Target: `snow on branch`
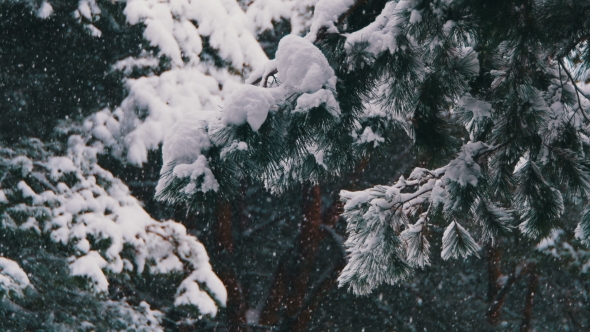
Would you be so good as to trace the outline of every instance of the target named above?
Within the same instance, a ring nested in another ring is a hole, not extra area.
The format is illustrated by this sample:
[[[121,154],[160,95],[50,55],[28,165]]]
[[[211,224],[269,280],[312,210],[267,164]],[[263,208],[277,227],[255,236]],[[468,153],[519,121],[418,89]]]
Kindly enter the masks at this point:
[[[54,156],[46,152],[30,151],[32,156],[47,155],[40,159],[34,159],[33,168],[23,159],[32,160],[23,155],[14,157],[8,148],[0,156],[0,169],[6,177],[3,182],[4,187],[13,182],[13,187],[2,189],[4,199],[0,202],[2,226],[33,238],[48,239],[66,255],[62,259],[68,263],[71,277],[81,278],[93,293],[107,293],[109,289],[109,275],[122,275],[139,276],[143,274],[183,276],[184,280],[178,287],[176,303],[194,306],[201,314],[215,316],[219,306],[225,306],[227,295],[224,286],[212,270],[205,248],[195,237],[189,234],[183,225],[174,221],[157,221],[150,217],[121,181],[88,158],[96,154],[96,149],[84,145],[83,139],[74,136],[70,138],[68,154],[64,156]],[[14,289],[28,285],[30,281],[14,262],[0,257],[0,288]],[[186,287],[190,283],[198,286]]]
[[[268,149],[268,144],[279,146],[288,133],[277,129],[273,138],[260,131],[274,112],[286,113],[284,127],[298,119],[304,119],[323,110],[327,115],[328,121],[337,122],[341,114],[339,105],[336,100],[336,76],[322,52],[310,42],[300,37],[289,35],[281,40],[276,55],[276,59],[252,74],[251,84],[265,80],[268,76],[275,72],[279,82],[276,86],[265,87],[264,82],[259,86],[246,84],[237,88],[227,96],[224,107],[221,111],[189,113],[173,125],[170,133],[164,141],[163,152],[164,165],[161,171],[161,177],[157,189],[157,195],[160,199],[173,203],[193,195],[218,192],[221,179],[216,179],[212,171],[211,158],[218,158],[208,154],[213,147],[220,150],[218,163],[224,163],[219,168],[227,169],[232,160],[244,161]],[[301,140],[306,140],[304,154],[312,154],[320,167],[327,168],[322,157],[326,154],[318,145],[308,144],[311,138],[302,135]],[[296,164],[301,162],[284,155],[283,159],[266,161],[256,166],[263,168],[281,164]],[[276,183],[285,173],[276,172],[277,177],[268,181]],[[250,134],[243,136],[245,126]],[[176,184],[179,190],[171,190]],[[264,145],[261,140],[269,140]]]
[[[430,245],[424,233],[425,228],[428,227],[430,213],[441,207],[450,223],[443,238],[443,259],[462,257],[477,253],[479,247],[467,231],[453,219],[453,215],[464,205],[471,206],[476,198],[469,202],[465,202],[465,192],[469,192],[478,186],[481,175],[480,167],[475,161],[480,156],[495,149],[480,142],[470,142],[463,146],[461,153],[446,166],[432,171],[422,168],[416,168],[406,180],[403,176],[392,186],[379,186],[362,191],[352,192],[343,190],[340,194],[342,200],[345,204],[343,216],[348,220],[347,232],[349,236],[345,244],[349,253],[349,262],[340,279],[340,285],[357,282],[361,274],[367,274],[365,264],[374,264],[369,261],[382,260],[383,265],[389,262],[396,266],[387,267],[398,271],[404,264],[408,266],[423,267],[429,264]],[[372,288],[385,281],[390,282],[377,275],[370,275],[362,278],[374,278],[370,280],[364,280],[365,288],[352,284],[353,291],[360,293],[370,292]],[[423,209],[429,212],[421,213],[418,221],[413,225],[409,223],[411,217]],[[383,234],[388,234],[390,244],[376,243],[383,240]],[[367,248],[389,248],[387,252],[367,249]],[[491,238],[498,233],[491,230],[486,235]],[[407,274],[399,272],[397,281]],[[504,222],[501,216],[497,216]]]
[[[340,22],[340,17],[356,4],[364,2],[366,0],[319,0],[315,7],[314,14],[311,23],[310,30],[306,37],[311,43],[315,42],[321,33],[338,33],[338,30],[335,25]]]
[[[159,53],[155,54],[146,47],[139,57],[123,59],[113,66],[113,70],[131,74],[133,68],[141,68],[149,72],[144,76],[126,79],[128,95],[118,107],[104,109],[87,118],[82,129],[90,136],[104,144],[112,155],[137,166],[147,162],[148,151],[157,149],[164,142],[174,123],[192,113],[215,111],[224,106],[225,97],[239,87],[244,75],[263,66],[267,59],[261,47],[249,30],[246,15],[235,1],[206,0],[178,1],[132,0],[126,3],[124,13],[130,25],[142,24],[145,28],[143,35],[151,47],[156,47]],[[219,59],[224,65],[214,65],[211,59]],[[166,62],[170,62],[170,68],[161,65]]]
[[[9,259],[0,256],[0,298],[7,294],[9,296],[16,294],[18,296],[22,296],[22,290],[30,285],[29,279],[27,275],[20,267],[17,263]]]

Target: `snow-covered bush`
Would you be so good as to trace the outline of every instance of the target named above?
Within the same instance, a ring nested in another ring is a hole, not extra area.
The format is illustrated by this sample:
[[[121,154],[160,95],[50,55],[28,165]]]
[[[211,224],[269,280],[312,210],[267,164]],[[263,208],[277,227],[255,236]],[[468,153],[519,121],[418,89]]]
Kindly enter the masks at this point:
[[[20,146],[8,148],[2,147],[0,151],[0,235],[2,239],[0,253],[0,294],[6,294],[15,305],[33,299],[42,299],[54,292],[64,292],[58,297],[87,297],[96,299],[97,310],[105,310],[124,322],[122,330],[157,330],[171,305],[192,312],[192,317],[215,316],[219,306],[225,305],[227,295],[224,286],[212,270],[204,247],[183,225],[174,221],[156,221],[148,215],[122,182],[95,163],[97,148],[87,147],[79,136],[71,136],[65,153],[61,154],[51,145],[47,146],[34,139],[23,142]],[[59,315],[50,309],[42,314],[55,315],[55,324],[76,327],[84,321],[87,328],[106,323],[100,316],[77,311],[70,306],[77,301],[58,304],[69,309]],[[166,294],[153,302],[158,291]],[[9,320],[6,325],[26,326]],[[55,275],[45,275],[51,270]]]

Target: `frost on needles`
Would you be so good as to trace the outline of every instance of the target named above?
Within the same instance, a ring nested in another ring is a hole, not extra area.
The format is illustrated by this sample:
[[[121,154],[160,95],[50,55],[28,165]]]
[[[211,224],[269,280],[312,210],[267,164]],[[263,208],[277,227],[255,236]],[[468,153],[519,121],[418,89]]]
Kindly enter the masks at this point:
[[[588,203],[590,180],[587,155],[590,146],[587,86],[590,51],[584,37],[590,22],[576,14],[584,11],[584,4],[561,1],[528,1],[516,9],[495,7],[485,2],[426,0],[388,1],[373,22],[347,24],[359,4],[355,1],[318,1],[309,34],[303,39],[289,35],[281,41],[276,57],[252,72],[246,86],[237,89],[219,114],[185,130],[196,134],[191,138],[172,137],[169,142],[191,142],[198,136],[195,148],[178,155],[165,143],[164,182],[160,182],[160,198],[175,203],[200,201],[191,193],[213,191],[220,197],[234,196],[237,182],[246,177],[265,184],[272,191],[345,175],[373,154],[387,152],[387,146],[406,143],[392,139],[392,132],[405,132],[420,164],[394,183],[355,191],[340,191],[347,226],[349,260],[339,280],[357,294],[366,294],[382,283],[395,283],[409,277],[413,269],[430,265],[431,239],[442,237],[441,258],[446,259],[478,256],[482,243],[493,245],[504,236],[521,236],[537,243],[557,237],[566,200]],[[574,234],[585,243],[590,237],[590,219],[586,210]],[[193,165],[190,172],[182,172],[184,165]],[[213,177],[220,186],[209,185]],[[579,17],[576,24],[568,17]]]

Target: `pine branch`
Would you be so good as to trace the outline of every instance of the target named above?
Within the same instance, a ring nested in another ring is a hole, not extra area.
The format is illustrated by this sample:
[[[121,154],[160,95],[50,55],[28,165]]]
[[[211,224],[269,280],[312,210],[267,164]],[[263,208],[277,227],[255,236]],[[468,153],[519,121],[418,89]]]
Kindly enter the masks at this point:
[[[558,59],[559,64],[563,69],[566,74],[571,81],[576,93],[578,105],[580,112],[584,118],[587,122],[590,122],[590,120],[586,114],[582,106],[581,101],[580,94],[590,101],[590,97],[589,97],[580,90],[570,72],[568,71],[563,62],[562,59]]]

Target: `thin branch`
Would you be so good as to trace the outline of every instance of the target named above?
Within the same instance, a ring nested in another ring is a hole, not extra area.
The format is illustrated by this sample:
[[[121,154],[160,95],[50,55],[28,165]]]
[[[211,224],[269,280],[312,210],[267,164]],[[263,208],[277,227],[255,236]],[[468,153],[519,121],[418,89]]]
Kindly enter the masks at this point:
[[[560,65],[563,69],[568,77],[571,81],[576,93],[579,109],[586,121],[590,122],[590,120],[585,113],[584,109],[582,107],[581,101],[580,94],[586,98],[588,100],[590,100],[590,97],[589,97],[580,90],[570,72],[568,71],[563,62],[561,58],[558,61]]]
[[[278,73],[277,69],[274,69],[266,75],[264,75],[259,78],[251,83],[251,85],[258,85],[262,80],[262,87],[265,88],[267,87],[267,82],[269,77],[272,76],[273,76]]]

